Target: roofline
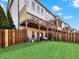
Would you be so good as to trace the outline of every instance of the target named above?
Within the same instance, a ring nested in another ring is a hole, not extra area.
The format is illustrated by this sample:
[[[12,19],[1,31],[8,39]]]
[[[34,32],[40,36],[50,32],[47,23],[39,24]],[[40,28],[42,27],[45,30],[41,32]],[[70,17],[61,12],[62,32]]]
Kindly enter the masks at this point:
[[[34,0],[44,8],[46,9],[44,10],[46,10],[55,17],[56,17],[60,18],[57,20],[62,21],[60,22],[67,24],[70,28],[70,25],[63,21],[59,16],[55,15],[50,11],[42,4],[37,0]]]

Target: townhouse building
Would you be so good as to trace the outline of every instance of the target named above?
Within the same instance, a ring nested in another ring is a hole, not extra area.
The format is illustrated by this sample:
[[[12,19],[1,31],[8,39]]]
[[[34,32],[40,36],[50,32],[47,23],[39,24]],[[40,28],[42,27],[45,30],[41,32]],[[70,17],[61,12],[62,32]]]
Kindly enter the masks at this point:
[[[54,15],[46,8],[38,1],[36,0],[27,0],[29,1],[24,1],[29,3],[28,4],[28,5],[25,3],[26,6],[24,7],[23,8],[27,7],[26,8],[26,12],[27,18],[25,15],[26,19],[23,19],[25,17],[21,18],[23,17],[19,18],[21,19],[20,23],[23,24],[24,24],[22,21],[26,22],[24,21],[26,20],[27,24],[28,22],[27,27],[27,34],[29,38],[33,38],[34,35],[35,37],[35,39],[39,39],[41,37],[45,38],[52,39],[52,32],[51,34],[52,28],[52,24],[48,22],[51,20],[54,20],[54,16],[56,15]],[[20,14],[21,17],[23,12]],[[21,4],[20,3],[20,5],[21,5]],[[22,11],[22,10],[21,9],[21,11]]]
[[[26,37],[30,38],[28,39],[30,40],[35,39],[33,40],[38,41],[43,40],[41,38],[45,39],[49,39],[50,41],[50,39],[59,40],[63,39],[64,40],[69,41],[70,38],[71,40],[72,34],[71,36],[71,32],[75,32],[73,33],[77,32],[73,30],[72,31],[69,25],[62,20],[61,19],[61,18],[57,16],[52,13],[44,6],[38,1],[40,0],[9,0],[10,12],[12,16],[14,23],[16,26],[16,28],[21,29],[25,28],[27,33]],[[75,36],[74,34],[74,38],[75,40]]]

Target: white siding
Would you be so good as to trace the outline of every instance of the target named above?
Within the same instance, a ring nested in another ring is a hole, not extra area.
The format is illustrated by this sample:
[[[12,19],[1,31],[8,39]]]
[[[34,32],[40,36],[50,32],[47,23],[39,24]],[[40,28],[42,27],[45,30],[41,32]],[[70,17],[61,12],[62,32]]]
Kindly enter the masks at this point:
[[[11,14],[12,18],[17,29],[18,29],[18,0],[14,0],[14,1],[12,5],[10,13],[11,11]]]
[[[33,0],[29,0],[29,7],[27,7],[27,12],[28,12],[44,20],[48,20],[47,21],[51,19],[53,17],[50,17],[54,15],[52,15],[46,10],[44,9],[46,8],[44,8],[39,4],[35,1]],[[32,8],[32,2],[36,3],[35,4],[35,8],[36,8],[34,11]],[[39,10],[40,13],[37,12],[37,5],[40,7],[40,12]],[[42,16],[41,12],[41,9],[43,9],[44,13]]]
[[[25,0],[19,0],[19,11],[21,11],[21,10],[24,6],[25,4]]]

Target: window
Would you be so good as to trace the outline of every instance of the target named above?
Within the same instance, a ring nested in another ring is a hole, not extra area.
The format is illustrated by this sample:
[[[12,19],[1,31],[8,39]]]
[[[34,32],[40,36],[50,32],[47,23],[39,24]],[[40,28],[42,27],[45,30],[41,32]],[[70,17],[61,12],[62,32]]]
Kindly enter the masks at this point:
[[[46,18],[48,18],[48,12],[46,12]]]
[[[44,15],[44,11],[45,10],[41,9],[41,14]]]
[[[50,19],[50,14],[48,12],[48,19]]]
[[[36,3],[32,2],[32,9],[35,10],[35,4]]]
[[[47,12],[45,10],[45,17],[47,17]]]
[[[60,21],[58,23],[59,27],[62,27],[62,25]]]
[[[37,12],[40,13],[40,8],[41,7],[37,6]]]

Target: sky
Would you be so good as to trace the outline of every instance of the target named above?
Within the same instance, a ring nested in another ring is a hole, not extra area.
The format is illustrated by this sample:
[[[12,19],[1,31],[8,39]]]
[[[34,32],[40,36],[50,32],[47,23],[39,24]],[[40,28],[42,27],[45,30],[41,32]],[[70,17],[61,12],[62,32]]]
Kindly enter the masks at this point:
[[[76,29],[79,30],[79,0],[39,0],[44,6],[54,14],[59,16],[63,21],[64,19],[64,22],[68,23],[71,27]],[[7,1],[9,0],[0,0],[0,5],[4,8],[5,12],[7,8]]]
[[[65,21],[63,22],[65,22],[71,26],[71,28],[75,28],[75,29],[79,30],[79,0],[40,0],[41,3],[49,10],[54,14],[58,16],[63,20]]]
[[[3,8],[5,12],[7,8],[7,4],[8,0],[0,0],[0,4]]]

